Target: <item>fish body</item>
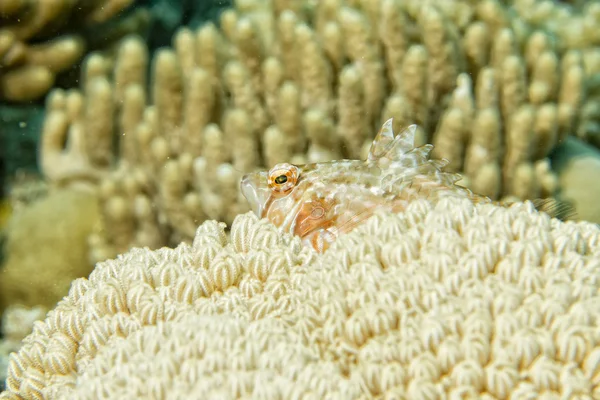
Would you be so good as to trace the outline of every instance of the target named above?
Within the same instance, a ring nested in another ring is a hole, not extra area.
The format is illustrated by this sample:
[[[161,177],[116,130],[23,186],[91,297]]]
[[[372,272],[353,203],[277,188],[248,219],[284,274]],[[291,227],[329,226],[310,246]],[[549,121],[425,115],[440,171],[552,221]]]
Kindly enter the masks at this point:
[[[476,203],[493,202],[487,197],[478,195],[455,183],[461,179],[460,175],[443,171],[447,160],[432,160],[428,157],[433,147],[430,143],[415,148],[416,125],[411,125],[395,136],[392,129],[392,119],[388,119],[383,125],[373,142],[366,160],[341,160],[301,165],[281,163],[268,170],[245,175],[241,180],[240,189],[258,217],[268,219],[286,232],[299,236],[304,244],[323,253],[339,236],[352,230],[378,211],[402,212],[413,200],[426,198],[434,202],[445,196],[457,196],[469,199]]]

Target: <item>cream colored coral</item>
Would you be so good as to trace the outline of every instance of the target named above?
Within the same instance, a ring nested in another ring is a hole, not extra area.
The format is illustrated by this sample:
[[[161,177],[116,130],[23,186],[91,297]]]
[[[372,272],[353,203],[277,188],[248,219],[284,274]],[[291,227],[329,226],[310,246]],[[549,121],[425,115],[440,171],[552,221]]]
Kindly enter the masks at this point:
[[[91,26],[100,24],[114,17],[132,4],[132,0],[93,0],[87,1],[75,0],[8,0],[0,4],[0,12],[3,20],[0,27],[0,98],[10,101],[21,102],[40,99],[53,86],[57,75],[67,70],[80,60],[88,45],[90,38],[74,31],[83,26],[87,29]],[[139,12],[133,13],[131,17],[110,32],[103,32],[103,42],[113,41],[115,37],[137,31],[148,22],[147,11],[140,8]],[[65,33],[67,29],[72,33]]]
[[[517,17],[524,5],[506,5],[494,0],[472,3],[465,0],[450,3],[390,0],[364,1],[278,1],[241,0],[221,15],[220,28],[211,22],[197,29],[181,28],[173,39],[173,48],[164,48],[150,60],[142,40],[130,37],[121,44],[114,64],[95,55],[88,56],[80,95],[85,96],[84,121],[57,124],[55,112],[48,115],[48,146],[42,149],[42,166],[50,181],[72,172],[75,177],[88,167],[100,175],[106,229],[91,238],[96,253],[113,256],[134,246],[158,247],[192,240],[196,225],[209,218],[229,222],[248,207],[237,191],[237,181],[244,173],[269,168],[276,162],[307,162],[363,157],[380,123],[393,116],[396,131],[414,123],[419,123],[419,144],[434,143],[436,156],[449,159],[449,169],[465,174],[464,185],[491,198],[553,196],[557,190],[556,177],[548,165],[547,156],[566,135],[589,129],[597,108],[584,88],[594,73],[592,52],[559,44],[529,16]],[[56,124],[84,149],[84,158],[58,147],[64,135],[51,135]],[[563,18],[580,18],[578,8]],[[121,153],[111,155],[107,150],[118,147]],[[84,130],[90,138],[75,140]],[[119,138],[119,143],[110,143],[110,138]]]
[[[21,341],[32,332],[34,322],[44,319],[48,309],[40,306],[30,308],[20,305],[12,305],[3,310],[2,321],[2,337],[0,340],[0,381],[3,384],[6,379],[6,374],[8,367],[8,360],[10,352],[16,352],[21,346]]]
[[[88,261],[89,249],[86,238],[99,222],[100,214],[97,196],[74,189],[53,189],[47,194],[15,212],[7,224],[4,232],[5,240],[3,245],[6,256],[0,271],[0,310],[15,304],[30,306],[42,305],[46,307],[52,307],[68,292],[70,283],[74,278],[88,276],[94,265]]]
[[[22,305],[13,305],[4,310],[2,318],[2,328],[3,340],[14,343],[18,343],[19,342],[32,332],[34,321],[43,320],[48,310],[41,306],[37,306],[29,308]]]
[[[560,195],[560,199],[570,202],[575,205],[578,212],[582,218],[588,221],[596,223],[600,223],[600,213],[598,207],[596,207],[598,195],[600,197],[600,187],[591,184],[596,178],[600,172],[600,151],[574,138],[569,138],[561,147],[559,152],[555,158],[553,167],[557,172],[561,188]]]
[[[89,278],[74,281],[68,296],[36,326],[20,351],[11,356],[7,391],[0,398],[185,398],[193,397],[254,398],[432,398],[599,398],[600,337],[598,333],[600,265],[600,229],[591,223],[564,223],[536,212],[530,204],[517,204],[510,208],[474,204],[456,199],[447,199],[434,206],[425,201],[415,201],[403,215],[379,215],[342,238],[322,256],[302,247],[298,239],[278,232],[273,225],[248,213],[235,219],[228,239],[224,224],[209,220],[200,226],[192,244],[154,251],[137,249],[98,265]]]
[[[84,93],[76,91],[65,92],[59,89],[53,91],[46,102],[46,115],[41,137],[39,164],[46,179],[56,186],[95,184],[106,172],[111,160],[112,152],[108,150],[112,142],[112,124],[114,113],[111,88],[107,81],[100,76],[94,76],[97,64],[103,61],[90,58],[87,63],[84,74],[86,85]]]

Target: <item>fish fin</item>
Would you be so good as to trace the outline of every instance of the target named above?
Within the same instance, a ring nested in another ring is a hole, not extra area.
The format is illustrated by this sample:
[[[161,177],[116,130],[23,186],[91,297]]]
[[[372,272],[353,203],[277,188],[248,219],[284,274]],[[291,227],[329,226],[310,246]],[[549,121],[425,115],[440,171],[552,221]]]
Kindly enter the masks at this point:
[[[338,234],[348,233],[349,232],[359,225],[364,221],[369,218],[373,215],[373,207],[367,207],[354,214],[346,221],[338,225],[336,228]]]
[[[574,219],[576,216],[576,212],[573,205],[569,203],[564,201],[560,201],[553,198],[548,198],[544,199],[537,199],[531,200],[535,208],[539,211],[544,212],[553,217],[564,221]]]
[[[392,125],[393,121],[392,117],[384,123],[373,141],[373,142],[368,155],[368,160],[374,161],[382,157],[387,151],[387,150],[391,145],[394,139],[393,129]]]
[[[448,159],[442,158],[444,159],[431,160],[429,161],[436,169],[441,170],[445,168],[450,162]]]
[[[463,177],[461,174],[457,173],[446,173],[445,175],[448,180],[449,183],[451,184],[455,184],[463,179]]]
[[[430,153],[434,147],[432,144],[424,144],[424,145],[414,148],[410,151],[410,153],[415,154],[419,157],[423,159],[428,159]]]
[[[414,142],[417,126],[413,124],[407,127],[395,137],[393,131],[393,119],[391,118],[385,122],[375,138],[370,149],[368,157],[368,161],[375,161],[383,157],[386,157],[391,160],[397,160],[404,154],[414,149]]]

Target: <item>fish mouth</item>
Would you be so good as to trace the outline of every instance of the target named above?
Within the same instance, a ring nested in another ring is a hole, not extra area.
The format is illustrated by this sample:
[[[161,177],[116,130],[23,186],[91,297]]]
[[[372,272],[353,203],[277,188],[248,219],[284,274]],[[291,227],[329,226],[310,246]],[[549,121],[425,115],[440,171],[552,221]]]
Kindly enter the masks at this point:
[[[268,189],[262,187],[266,181],[266,179],[262,183],[261,174],[257,173],[247,174],[243,176],[240,182],[240,188],[241,192],[248,202],[252,211],[261,219],[265,205],[268,198]]]

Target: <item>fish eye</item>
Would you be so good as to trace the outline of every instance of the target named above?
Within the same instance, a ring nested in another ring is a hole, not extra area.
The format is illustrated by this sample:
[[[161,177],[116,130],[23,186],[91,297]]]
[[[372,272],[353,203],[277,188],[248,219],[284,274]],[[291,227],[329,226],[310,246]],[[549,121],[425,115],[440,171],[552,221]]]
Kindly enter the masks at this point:
[[[286,183],[288,179],[287,176],[282,174],[282,175],[277,176],[274,181],[277,184],[282,184]]]
[[[289,192],[294,187],[297,182],[299,171],[298,167],[285,163],[275,165],[269,172],[268,177],[268,182],[269,188],[276,192],[281,194]]]

